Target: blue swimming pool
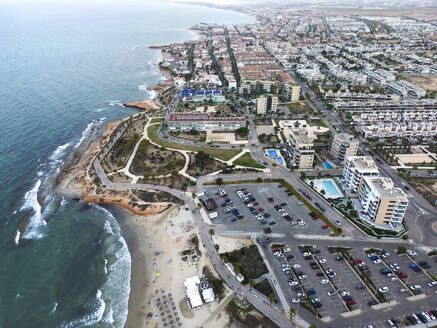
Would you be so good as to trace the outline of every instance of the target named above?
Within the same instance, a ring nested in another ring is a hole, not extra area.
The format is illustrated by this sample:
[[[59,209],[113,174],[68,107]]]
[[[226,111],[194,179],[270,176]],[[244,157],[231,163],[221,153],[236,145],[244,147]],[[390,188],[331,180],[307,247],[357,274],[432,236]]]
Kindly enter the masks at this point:
[[[270,149],[272,150],[268,150],[268,152],[267,150],[269,157],[273,159],[273,158],[277,157],[277,153],[276,150]]]
[[[323,161],[323,165],[326,167],[324,168],[332,169],[333,167],[329,162],[325,161],[324,163]]]
[[[329,195],[334,196],[338,194],[337,188],[334,185],[332,181],[328,180],[324,180],[323,183],[324,187],[325,187],[324,189]]]

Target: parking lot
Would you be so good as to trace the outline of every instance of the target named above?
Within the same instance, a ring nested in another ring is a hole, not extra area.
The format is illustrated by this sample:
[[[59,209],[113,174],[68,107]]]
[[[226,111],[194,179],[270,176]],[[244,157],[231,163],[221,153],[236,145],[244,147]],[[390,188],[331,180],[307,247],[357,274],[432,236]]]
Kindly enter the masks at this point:
[[[352,310],[360,308],[365,311],[368,306],[368,302],[375,300],[375,299],[371,293],[361,281],[357,275],[344,259],[342,259],[341,253],[335,253],[331,254],[327,249],[322,249],[320,254],[318,257],[320,261],[321,256],[328,261],[323,266],[325,271],[331,269],[336,275],[331,277],[332,282],[336,285],[340,293],[344,292],[349,293],[355,303],[351,307]]]
[[[232,226],[232,230],[252,232],[257,232],[268,226],[274,231],[293,234],[297,233],[327,235],[331,233],[330,229],[323,229],[324,223],[319,219],[314,220],[309,215],[310,211],[291,194],[286,191],[282,186],[275,183],[260,183],[262,184],[231,185],[226,185],[219,187],[211,187],[204,189],[204,195],[201,200],[213,199],[217,207],[208,211],[212,222],[215,224],[222,224],[228,226]],[[210,215],[217,211],[217,215]]]
[[[377,289],[381,291],[387,301],[399,300],[411,295],[402,283],[397,275],[391,270],[389,266],[384,263],[378,254],[369,254],[363,249],[354,249],[349,252],[356,261],[362,260],[368,269],[367,273]],[[380,271],[385,270],[390,273],[384,274]],[[385,259],[386,260],[393,256],[390,252],[390,256]],[[368,257],[372,255],[372,258]]]

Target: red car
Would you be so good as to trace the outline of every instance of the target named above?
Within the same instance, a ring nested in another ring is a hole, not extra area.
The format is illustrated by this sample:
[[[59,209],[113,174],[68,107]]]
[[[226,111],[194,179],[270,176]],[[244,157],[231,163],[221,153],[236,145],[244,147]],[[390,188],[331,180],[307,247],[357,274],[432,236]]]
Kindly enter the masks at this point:
[[[225,194],[220,197],[224,198],[229,197],[227,196],[229,195]]]
[[[349,305],[354,305],[357,303],[353,300],[349,300],[345,302]]]
[[[321,229],[322,228],[324,230],[328,228],[328,225],[322,225]]]
[[[264,210],[264,208],[258,208],[259,213],[260,212],[263,212]]]
[[[319,219],[319,218],[316,214],[314,217],[313,215],[313,220],[315,220]]]
[[[356,264],[362,263],[364,261],[362,259],[358,258],[359,259],[355,259],[354,263],[355,261],[355,265]]]
[[[258,206],[260,204],[258,202],[254,202],[253,205],[254,206]]]
[[[270,203],[274,203],[274,199],[272,198],[268,198],[268,202]]]
[[[403,279],[409,278],[408,277],[408,275],[404,273],[402,273],[401,275],[400,273],[400,277]]]
[[[242,188],[239,190],[243,191],[247,191],[247,188]]]

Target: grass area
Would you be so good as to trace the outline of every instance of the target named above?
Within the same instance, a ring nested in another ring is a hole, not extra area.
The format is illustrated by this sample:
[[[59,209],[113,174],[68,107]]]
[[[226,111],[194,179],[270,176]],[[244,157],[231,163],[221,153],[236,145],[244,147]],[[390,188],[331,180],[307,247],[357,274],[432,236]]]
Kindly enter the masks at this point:
[[[154,117],[156,118],[152,118],[150,122],[150,124],[152,124],[159,123],[164,121],[164,118],[162,117]]]
[[[233,162],[234,165],[238,165],[248,167],[263,169],[265,168],[265,166],[260,164],[255,160],[254,160],[249,152],[247,152],[234,161]]]
[[[224,161],[228,161],[242,151],[239,149],[226,149],[203,147],[198,147],[194,146],[184,145],[166,140],[161,138],[158,134],[159,125],[153,125],[149,126],[147,132],[150,139],[155,143],[166,148],[169,148],[181,150],[194,151],[194,152],[203,151],[208,154],[216,158],[220,159]]]
[[[273,302],[277,303],[278,302],[273,289],[268,280],[269,279],[266,279],[253,286],[253,287],[266,296]]]
[[[255,245],[250,246],[242,248],[229,253],[225,253],[221,255],[224,262],[229,262],[234,265],[234,269],[236,274],[241,273],[245,278],[243,283],[247,283],[249,280],[258,278],[260,276],[268,272],[267,268],[264,263],[264,262]]]

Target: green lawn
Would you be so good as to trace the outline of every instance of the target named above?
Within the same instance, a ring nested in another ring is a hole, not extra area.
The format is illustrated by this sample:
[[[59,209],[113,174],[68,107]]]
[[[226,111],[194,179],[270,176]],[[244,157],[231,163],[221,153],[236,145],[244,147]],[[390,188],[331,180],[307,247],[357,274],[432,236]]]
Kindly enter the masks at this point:
[[[225,161],[229,160],[241,152],[241,149],[227,149],[204,147],[200,147],[180,144],[161,138],[158,134],[159,125],[153,125],[148,127],[147,133],[151,141],[163,147],[168,148],[183,150],[197,152],[201,150],[210,155],[221,160]]]
[[[238,165],[248,167],[262,169],[266,168],[265,167],[254,160],[249,152],[247,152],[238,158],[234,161],[233,162],[234,165]]]
[[[152,118],[150,122],[150,124],[159,123],[165,120],[164,119],[163,117],[154,117],[156,118]]]

